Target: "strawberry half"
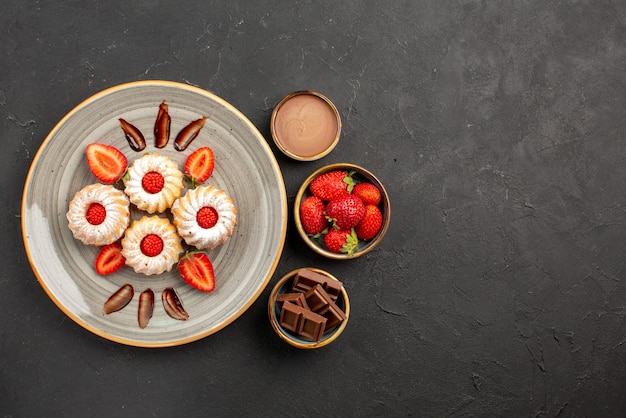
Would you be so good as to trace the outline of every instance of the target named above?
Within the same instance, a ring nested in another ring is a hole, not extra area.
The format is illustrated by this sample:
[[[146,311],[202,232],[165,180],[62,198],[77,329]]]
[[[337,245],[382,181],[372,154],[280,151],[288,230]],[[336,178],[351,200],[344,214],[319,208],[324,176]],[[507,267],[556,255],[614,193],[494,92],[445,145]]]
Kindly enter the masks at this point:
[[[203,147],[198,149],[188,156],[184,165],[184,172],[194,188],[199,183],[203,183],[212,175],[215,164],[213,150],[209,147]]]
[[[97,143],[90,143],[86,149],[86,154],[87,160],[90,170],[97,179],[106,184],[112,184],[118,181],[126,171],[128,163],[127,159],[120,150],[113,146]]]
[[[122,245],[118,242],[101,247],[95,261],[95,270],[100,275],[107,275],[115,272],[125,265],[125,258],[122,254]]]
[[[178,269],[184,281],[191,286],[203,292],[210,292],[214,290],[215,284],[214,270],[211,262],[208,256],[202,252],[191,252],[184,255],[178,262]]]

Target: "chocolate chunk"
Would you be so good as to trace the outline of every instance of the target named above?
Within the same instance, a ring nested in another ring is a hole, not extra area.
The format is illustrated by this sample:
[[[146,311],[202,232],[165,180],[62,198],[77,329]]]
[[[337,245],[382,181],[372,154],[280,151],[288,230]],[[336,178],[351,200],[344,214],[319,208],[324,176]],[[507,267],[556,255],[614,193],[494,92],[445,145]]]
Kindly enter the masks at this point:
[[[326,328],[329,329],[336,325],[340,324],[346,317],[345,313],[339,308],[324,289],[318,283],[314,288],[310,289],[304,294],[309,308],[316,313],[323,316],[327,319]]]
[[[327,319],[326,325],[326,329],[329,329],[337,325],[338,325],[346,319],[346,315],[334,302],[330,302],[325,312],[320,314]]]
[[[336,280],[334,280],[324,275],[308,269],[300,269],[296,275],[293,282],[292,289],[295,291],[304,293],[318,284],[320,284],[329,295],[332,300],[336,300],[341,291],[342,283]]]
[[[326,318],[311,311],[289,302],[284,302],[281,311],[279,322],[282,327],[314,341],[318,341],[322,338],[325,328],[327,320]]]
[[[282,307],[279,320],[280,325],[285,329],[293,332],[298,333],[298,328],[301,320],[303,308],[289,302],[285,302]]]
[[[303,315],[300,323],[299,332],[301,336],[307,337],[315,341],[320,341],[323,335],[326,325],[327,320],[326,318],[311,311],[306,310]]]
[[[281,309],[284,302],[290,302],[295,304],[306,309],[309,308],[306,301],[304,293],[285,293],[276,295],[276,302]]]
[[[306,292],[304,295],[306,302],[309,307],[309,309],[317,313],[319,313],[328,306],[329,302],[333,302],[330,297],[320,284],[317,284]]]

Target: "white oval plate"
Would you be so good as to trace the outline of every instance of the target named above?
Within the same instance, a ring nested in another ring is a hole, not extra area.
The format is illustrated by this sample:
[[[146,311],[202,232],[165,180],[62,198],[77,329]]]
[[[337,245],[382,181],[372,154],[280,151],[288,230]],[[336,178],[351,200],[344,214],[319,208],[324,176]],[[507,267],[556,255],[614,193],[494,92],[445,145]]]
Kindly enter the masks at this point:
[[[278,263],[285,241],[287,218],[287,200],[282,174],[270,147],[255,126],[238,110],[222,99],[202,89],[167,81],[139,81],[112,87],[87,99],[67,114],[52,130],[41,145],[28,172],[23,193],[21,218],[23,239],[30,264],[42,287],[57,306],[79,325],[104,338],[124,344],[145,347],[163,347],[183,344],[211,335],[234,321],[256,300],[268,283]],[[225,244],[208,253],[215,269],[216,289],[210,293],[202,293],[185,284],[174,267],[171,272],[156,276],[137,274],[128,266],[109,276],[99,276],[92,267],[99,248],[84,245],[74,238],[67,225],[66,214],[70,199],[85,185],[98,182],[88,169],[84,148],[94,141],[116,146],[127,156],[129,163],[147,152],[158,152],[176,161],[181,171],[187,155],[202,146],[211,146],[215,155],[215,171],[207,182],[226,191],[234,200],[239,212],[234,234]],[[164,149],[154,147],[153,129],[159,105],[165,99],[171,118],[171,140]],[[175,288],[189,316],[188,321],[177,321],[166,315],[161,302],[161,291],[167,287]],[[174,151],[173,141],[180,129],[201,116],[208,116],[205,126],[185,152]],[[103,303],[124,283],[132,284],[136,293],[130,304],[120,311],[107,315],[103,313]],[[138,294],[149,287],[156,293],[154,314],[147,328],[140,329],[137,322]],[[142,131],[148,147],[142,152],[131,151],[119,124],[118,118],[124,118]]]

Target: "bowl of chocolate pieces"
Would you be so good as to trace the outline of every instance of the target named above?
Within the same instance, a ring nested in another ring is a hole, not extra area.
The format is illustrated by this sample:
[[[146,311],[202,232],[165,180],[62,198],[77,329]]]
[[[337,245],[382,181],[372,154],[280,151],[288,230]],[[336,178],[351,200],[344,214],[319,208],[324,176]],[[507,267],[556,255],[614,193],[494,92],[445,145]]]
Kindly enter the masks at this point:
[[[276,333],[282,340],[295,347],[303,349],[313,349],[325,346],[336,340],[346,327],[350,311],[350,306],[347,293],[341,282],[331,274],[322,270],[314,268],[302,268],[291,271],[277,282],[270,295],[268,305],[268,311],[271,325]]]

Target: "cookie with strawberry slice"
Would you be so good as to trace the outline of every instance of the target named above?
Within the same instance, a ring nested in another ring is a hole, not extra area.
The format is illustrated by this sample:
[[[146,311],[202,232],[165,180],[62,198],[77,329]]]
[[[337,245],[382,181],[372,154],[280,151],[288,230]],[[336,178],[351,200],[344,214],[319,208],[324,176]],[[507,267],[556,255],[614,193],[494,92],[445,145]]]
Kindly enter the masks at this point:
[[[86,148],[86,157],[89,168],[93,175],[101,182],[105,184],[111,184],[115,183],[122,178],[128,166],[128,162],[126,157],[120,150],[113,146],[99,143],[91,143]]]
[[[196,150],[187,157],[184,166],[183,171],[192,188],[194,188],[199,184],[205,182],[213,173],[215,162],[213,150],[209,147],[203,147]]]
[[[186,283],[198,290],[205,292],[212,292],[215,288],[215,279],[213,266],[207,254],[202,252],[189,252],[182,257],[178,263],[178,269],[181,276]]]

